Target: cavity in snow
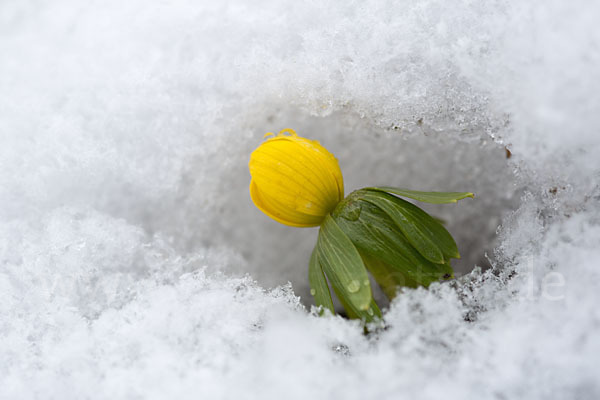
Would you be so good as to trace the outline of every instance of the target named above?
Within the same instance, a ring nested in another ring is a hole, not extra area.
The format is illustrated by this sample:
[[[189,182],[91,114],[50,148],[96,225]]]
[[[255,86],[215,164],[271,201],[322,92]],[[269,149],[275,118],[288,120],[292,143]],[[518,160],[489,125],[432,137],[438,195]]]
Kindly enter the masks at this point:
[[[596,21],[600,6],[588,1],[407,1],[396,4],[370,1],[324,4],[283,1],[240,2],[78,1],[59,0],[49,3],[2,1],[0,13],[0,294],[0,398],[253,398],[436,399],[495,398],[599,398],[600,322],[599,300],[600,196],[600,31]],[[278,226],[253,207],[248,194],[247,157],[266,132],[287,128],[320,141],[339,157],[348,191],[367,185],[383,184],[419,189],[475,191],[477,198],[427,210],[446,220],[462,251],[456,281],[422,290],[406,290],[385,310],[386,329],[365,337],[358,323],[337,317],[320,318],[311,312],[306,263],[318,232]]]

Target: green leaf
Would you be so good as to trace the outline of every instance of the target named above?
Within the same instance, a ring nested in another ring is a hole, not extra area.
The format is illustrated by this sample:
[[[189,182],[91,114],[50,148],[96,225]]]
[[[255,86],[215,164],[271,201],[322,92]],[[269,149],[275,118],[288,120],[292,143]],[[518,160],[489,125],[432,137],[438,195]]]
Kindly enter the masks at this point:
[[[335,312],[328,284],[318,259],[317,249],[316,246],[312,253],[309,263],[309,281],[311,288],[311,293],[315,300],[317,307],[322,306],[321,315],[322,315],[325,309],[329,309],[333,315]]]
[[[408,241],[400,229],[388,215],[383,210],[367,201],[359,199],[360,192],[357,197],[352,199],[354,209],[360,208],[359,218],[353,219],[346,218],[344,210],[336,210],[333,215],[340,228],[344,231],[359,251],[364,263],[386,295],[390,299],[394,297],[398,286],[415,287],[421,285],[426,287],[432,282],[447,278],[452,276],[452,268],[448,265],[434,263],[424,258]]]
[[[376,317],[382,319],[382,314],[374,299],[371,299],[371,302],[369,306],[366,310],[358,309],[351,304],[347,302],[343,295],[334,287],[334,291],[340,302],[346,311],[348,318],[353,319],[361,319],[366,322],[370,322],[374,321]]]
[[[406,197],[419,201],[434,204],[440,204],[455,203],[459,200],[469,197],[473,198],[475,194],[468,192],[431,192],[417,191],[391,187],[370,187],[366,190],[378,191],[392,193],[399,196]]]
[[[368,309],[366,314],[370,317],[366,317],[366,321],[369,322],[373,320],[373,317],[377,317],[381,319],[382,318],[382,314],[377,304],[373,298],[370,305],[370,310],[374,311],[373,312],[372,314]]]
[[[372,300],[372,294],[367,271],[356,248],[330,215],[327,215],[320,229],[317,244],[317,252],[318,260],[338,297],[348,312],[353,311],[356,315],[368,311]]]
[[[428,260],[437,264],[443,264],[450,258],[460,258],[456,244],[451,236],[445,228],[428,214],[416,206],[402,199],[381,191],[366,190],[360,194],[361,198],[373,204],[383,210],[394,222],[400,229],[410,244],[417,249],[420,254]]]
[[[412,281],[408,281],[405,275],[402,271],[404,268],[398,264],[391,266],[380,259],[373,257],[367,253],[360,251],[361,255],[366,266],[388,299],[392,300],[396,295],[399,287],[416,287],[419,285]]]

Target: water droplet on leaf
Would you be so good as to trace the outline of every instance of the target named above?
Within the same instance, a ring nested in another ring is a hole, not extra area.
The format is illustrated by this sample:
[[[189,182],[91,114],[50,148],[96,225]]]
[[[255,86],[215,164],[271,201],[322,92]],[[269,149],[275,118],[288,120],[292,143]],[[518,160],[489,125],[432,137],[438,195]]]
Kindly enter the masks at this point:
[[[357,280],[352,280],[347,286],[347,288],[348,292],[353,293],[355,293],[359,291],[360,287],[360,282]]]

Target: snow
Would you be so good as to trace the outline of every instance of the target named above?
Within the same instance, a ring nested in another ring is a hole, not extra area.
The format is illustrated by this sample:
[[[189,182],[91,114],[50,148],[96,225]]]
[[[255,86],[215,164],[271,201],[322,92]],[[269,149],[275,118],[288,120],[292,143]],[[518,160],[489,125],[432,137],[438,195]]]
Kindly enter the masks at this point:
[[[598,250],[600,246],[600,95],[600,31],[596,21],[600,6],[591,1],[372,1],[333,3],[279,1],[227,2],[170,1],[4,1],[0,3],[0,306],[0,398],[124,398],[290,398],[532,399],[599,398],[600,390],[596,371],[600,354],[600,331]],[[248,194],[247,158],[266,132],[290,128],[323,144],[339,158],[348,191],[367,185],[382,184],[422,189],[475,191],[476,199],[426,209],[446,220],[464,256],[455,266],[461,277],[453,283],[405,291],[385,310],[386,329],[365,337],[357,321],[315,316],[307,284],[307,262],[318,231],[280,226],[254,208]]]

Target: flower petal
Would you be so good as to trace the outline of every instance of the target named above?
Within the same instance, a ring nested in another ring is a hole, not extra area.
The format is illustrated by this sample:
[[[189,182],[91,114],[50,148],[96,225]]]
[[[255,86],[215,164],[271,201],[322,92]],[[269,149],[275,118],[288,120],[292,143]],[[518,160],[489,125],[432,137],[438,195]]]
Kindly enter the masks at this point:
[[[296,211],[293,209],[282,204],[268,196],[263,195],[258,188],[252,179],[250,186],[250,194],[253,202],[261,211],[276,221],[285,225],[296,227],[311,227],[320,225],[322,221],[323,217],[308,214]]]

